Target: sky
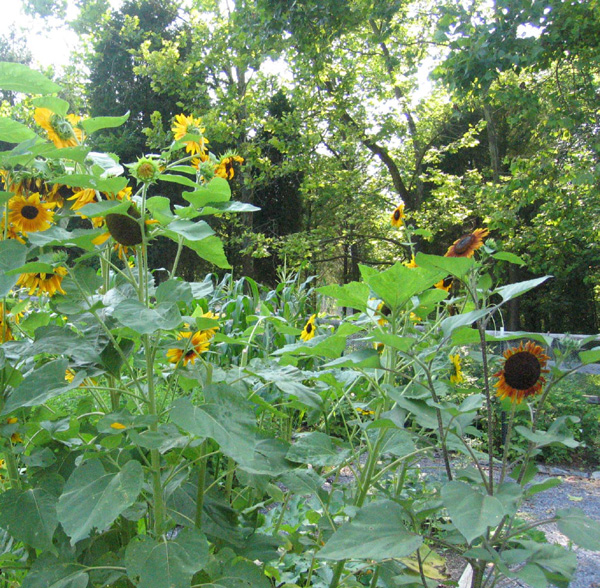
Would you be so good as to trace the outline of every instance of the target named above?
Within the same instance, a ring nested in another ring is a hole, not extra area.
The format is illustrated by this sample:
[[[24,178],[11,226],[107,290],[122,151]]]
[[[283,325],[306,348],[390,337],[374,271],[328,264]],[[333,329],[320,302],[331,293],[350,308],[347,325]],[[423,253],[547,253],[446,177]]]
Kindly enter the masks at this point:
[[[0,21],[0,35],[6,35],[14,24],[18,30],[23,30],[28,41],[28,45],[33,57],[33,66],[38,65],[44,67],[51,65],[62,66],[68,64],[70,52],[78,47],[78,36],[65,25],[61,26],[54,20],[47,22],[40,18],[33,18],[22,13],[22,0],[2,0],[2,17]],[[69,2],[70,6],[66,17],[71,18],[75,15],[73,2]]]

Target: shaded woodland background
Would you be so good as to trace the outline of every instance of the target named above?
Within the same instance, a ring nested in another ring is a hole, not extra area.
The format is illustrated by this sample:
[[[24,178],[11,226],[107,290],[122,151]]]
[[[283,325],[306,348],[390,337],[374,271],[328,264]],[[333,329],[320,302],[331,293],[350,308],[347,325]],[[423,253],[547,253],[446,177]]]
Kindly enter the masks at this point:
[[[507,0],[494,3],[420,0],[127,0],[116,10],[105,0],[78,0],[79,14],[73,21],[65,21],[66,0],[26,0],[27,11],[47,20],[47,27],[70,26],[82,37],[84,50],[65,69],[44,72],[62,84],[73,112],[90,116],[131,114],[125,126],[97,137],[97,149],[117,154],[125,164],[172,141],[171,120],[179,112],[202,117],[213,153],[234,149],[246,160],[232,182],[235,199],[261,206],[261,212],[224,218],[216,229],[224,240],[235,275],[246,275],[272,287],[278,280],[278,268],[284,264],[326,282],[343,283],[360,278],[359,263],[381,267],[409,257],[403,233],[390,226],[389,215],[402,199],[420,251],[443,254],[454,239],[478,227],[488,226],[495,247],[518,255],[526,262],[521,268],[501,262],[494,269],[494,280],[509,283],[549,273],[555,277],[511,307],[505,318],[506,328],[556,332],[594,332],[598,331],[600,183],[600,128],[598,120],[600,57],[600,6],[594,2]],[[32,63],[26,33],[15,31],[0,40],[0,60]],[[188,251],[180,265],[187,280],[214,270]],[[5,91],[1,110],[23,120],[31,116],[28,105]],[[171,267],[175,246],[166,242],[152,248],[153,267]],[[158,185],[159,193],[182,204],[176,185]]]

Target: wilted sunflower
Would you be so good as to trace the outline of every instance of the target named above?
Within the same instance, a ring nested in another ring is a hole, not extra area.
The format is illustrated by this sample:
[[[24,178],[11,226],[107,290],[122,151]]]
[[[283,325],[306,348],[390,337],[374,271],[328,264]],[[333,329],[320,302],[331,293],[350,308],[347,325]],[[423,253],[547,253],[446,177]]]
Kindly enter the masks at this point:
[[[450,382],[454,384],[458,384],[465,381],[461,366],[461,359],[459,353],[449,356],[452,366],[452,373],[450,377]]]
[[[401,227],[403,224],[403,220],[405,217],[404,210],[405,206],[404,203],[400,203],[393,212],[391,216],[391,225],[394,227]]]
[[[199,154],[205,154],[208,140],[203,137],[205,129],[202,125],[202,119],[191,116],[186,116],[183,114],[175,115],[175,122],[171,129],[174,134],[175,141],[181,140],[185,135],[196,135],[202,137],[194,141],[185,141],[186,151],[192,155]]]
[[[489,233],[488,229],[476,229],[476,230],[458,239],[449,247],[445,257],[465,257],[469,258],[473,256],[475,251],[483,245],[483,240]]]
[[[190,331],[181,331],[176,339],[180,340],[184,340],[188,341],[185,349],[175,348],[169,349],[166,355],[170,362],[176,364],[183,363],[184,366],[190,363],[194,364],[196,358],[209,349],[210,339],[202,330],[194,333]]]
[[[314,337],[316,332],[315,320],[316,316],[314,313],[308,320],[304,327],[300,337],[303,341],[308,341]]]
[[[546,367],[549,357],[544,354],[542,347],[528,340],[525,345],[521,344],[517,347],[512,347],[504,352],[505,361],[502,370],[493,375],[500,380],[494,385],[497,389],[497,396],[503,399],[508,397],[514,403],[520,404],[523,399],[540,393],[545,381],[543,374],[550,372]]]
[[[25,234],[32,232],[39,232],[47,230],[52,224],[54,213],[48,209],[53,208],[53,204],[40,202],[40,193],[35,193],[26,198],[22,196],[15,196],[9,200],[9,220],[15,229]]]
[[[242,157],[235,155],[223,157],[220,162],[215,168],[215,175],[227,180],[233,179],[234,175],[234,162],[241,164],[245,161]]]
[[[54,144],[58,148],[62,148],[75,146],[82,142],[83,138],[83,131],[78,127],[81,117],[71,114],[69,114],[64,117],[53,112],[47,108],[36,108],[34,114],[34,118],[38,125],[39,125],[47,131],[48,137]]]
[[[65,267],[60,266],[53,269],[53,273],[27,273],[21,274],[17,281],[17,285],[29,288],[29,295],[40,295],[46,292],[50,297],[58,292],[66,294],[61,285],[63,278],[67,275],[68,271]]]

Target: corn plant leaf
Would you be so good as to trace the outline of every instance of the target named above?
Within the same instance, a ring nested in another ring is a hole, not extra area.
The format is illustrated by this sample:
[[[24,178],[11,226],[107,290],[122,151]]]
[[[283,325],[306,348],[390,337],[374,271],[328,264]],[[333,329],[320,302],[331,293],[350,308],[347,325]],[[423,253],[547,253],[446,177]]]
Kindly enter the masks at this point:
[[[321,559],[337,560],[346,559],[370,559],[378,561],[385,559],[407,557],[416,551],[422,544],[422,538],[408,530],[405,526],[402,508],[397,503],[387,500],[372,503],[362,508],[351,521],[341,526],[331,537],[316,556]]]
[[[89,460],[75,470],[67,481],[58,502],[57,513],[59,522],[71,540],[72,545],[89,536],[94,528],[103,531],[123,512],[137,501],[144,479],[142,468],[139,462],[131,460],[117,473],[106,472],[99,460]]]

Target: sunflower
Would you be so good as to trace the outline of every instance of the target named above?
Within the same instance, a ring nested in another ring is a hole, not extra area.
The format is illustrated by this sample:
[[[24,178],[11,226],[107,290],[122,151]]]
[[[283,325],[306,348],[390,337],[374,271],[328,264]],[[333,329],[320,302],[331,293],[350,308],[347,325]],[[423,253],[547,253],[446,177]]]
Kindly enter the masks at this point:
[[[461,366],[461,359],[459,353],[449,356],[452,366],[453,372],[450,377],[450,382],[454,384],[459,384],[465,381]]]
[[[391,314],[391,310],[382,300],[377,307],[376,311],[381,315],[378,320],[378,324],[382,326],[388,322],[387,316],[388,318]]]
[[[227,180],[233,179],[234,175],[234,161],[240,164],[244,162],[244,160],[241,156],[233,155],[222,158],[219,164],[215,168],[215,175]]]
[[[513,403],[520,404],[523,399],[540,393],[545,381],[543,374],[550,372],[546,367],[549,357],[544,354],[542,347],[528,340],[525,345],[521,344],[517,347],[512,347],[504,352],[505,361],[502,370],[493,375],[500,380],[494,385],[497,389],[497,396],[501,399],[510,398]]]
[[[7,321],[5,321],[0,315],[0,344],[13,340],[12,330],[11,330],[10,326]]]
[[[81,117],[71,114],[64,117],[53,112],[49,109],[45,108],[36,108],[34,114],[34,118],[38,125],[47,131],[48,137],[54,144],[58,148],[62,148],[75,146],[83,141],[83,131],[78,127]]]
[[[219,326],[215,326],[210,328],[201,330],[200,332],[209,339],[209,340],[213,338],[216,332],[219,328]],[[206,318],[214,320],[219,320],[219,315],[209,311],[202,314],[200,318]]]
[[[483,245],[483,239],[488,236],[489,232],[488,229],[477,229],[473,232],[465,235],[458,239],[449,247],[445,257],[465,257],[469,258],[473,256],[475,251]]]
[[[404,203],[400,203],[393,212],[391,216],[391,225],[394,227],[401,227],[403,224],[403,220],[405,217],[404,210],[405,206]]]
[[[453,283],[453,278],[450,276],[447,277],[434,284],[434,287],[438,289],[444,290],[448,293]]]
[[[15,227],[9,223],[7,227],[5,222],[4,217],[0,223],[0,240],[4,240],[5,234],[6,231],[6,239],[13,239],[18,241],[23,244],[25,244],[25,240],[21,236],[15,229]]]
[[[175,141],[178,141],[188,134],[201,136],[200,140],[190,141],[185,141],[186,151],[192,155],[199,154],[201,158],[206,151],[206,147],[208,140],[203,137],[205,129],[202,125],[202,119],[180,114],[175,116],[175,122],[171,129],[174,134]]]
[[[66,199],[70,201],[74,201],[71,207],[72,210],[77,211],[85,206],[85,205],[96,202],[98,201],[96,191],[93,189],[82,189],[72,194],[74,195]]]
[[[190,363],[194,364],[196,358],[209,349],[209,343],[210,339],[202,330],[194,333],[190,331],[181,331],[176,339],[181,340],[185,340],[189,342],[184,349],[176,348],[169,349],[166,354],[168,359],[172,363],[178,364],[182,362],[184,366]]]
[[[46,293],[51,297],[58,292],[66,294],[61,285],[63,278],[67,275],[68,271],[65,267],[61,266],[54,268],[53,273],[27,273],[21,274],[17,281],[17,285],[29,288],[29,295],[38,295]]]
[[[316,331],[315,320],[316,316],[314,313],[308,320],[304,327],[300,337],[303,341],[308,341],[314,337]]]
[[[418,265],[416,263],[414,253],[411,257],[410,261],[406,262],[407,261],[403,262],[403,264],[405,267],[413,269],[414,268],[418,267]]]
[[[47,230],[52,224],[54,213],[50,210],[54,205],[50,203],[40,203],[40,194],[36,192],[26,198],[22,196],[15,196],[9,200],[9,221],[13,224],[14,228],[24,234],[32,232],[39,232]]]

